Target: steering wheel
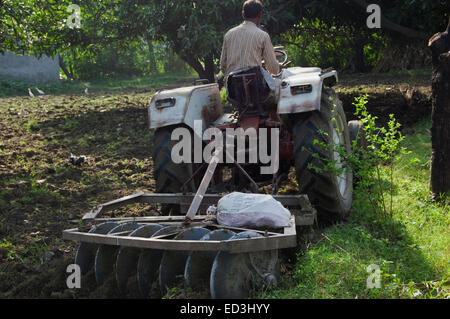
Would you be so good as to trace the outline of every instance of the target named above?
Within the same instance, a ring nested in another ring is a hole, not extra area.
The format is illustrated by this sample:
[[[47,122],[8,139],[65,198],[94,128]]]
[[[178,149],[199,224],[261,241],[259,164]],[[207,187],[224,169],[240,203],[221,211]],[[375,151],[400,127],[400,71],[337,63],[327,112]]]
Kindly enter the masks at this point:
[[[284,66],[287,64],[288,56],[286,52],[285,50],[284,52],[284,48],[275,48],[275,50],[274,50],[276,58],[280,65]]]
[[[288,65],[292,61],[288,61],[288,56],[285,50],[284,51],[284,47],[275,47],[274,50],[276,58],[282,68]],[[274,75],[274,77],[279,77],[282,75],[283,71],[282,69],[278,74]]]
[[[288,61],[288,56],[284,48],[285,47],[280,46],[278,47],[274,47],[274,50],[275,56],[277,60],[281,67],[284,67],[290,63],[292,62],[290,61]],[[281,76],[282,72],[282,69],[278,74],[274,75],[274,77],[278,77]],[[265,66],[265,62],[263,59],[262,64],[264,68]]]

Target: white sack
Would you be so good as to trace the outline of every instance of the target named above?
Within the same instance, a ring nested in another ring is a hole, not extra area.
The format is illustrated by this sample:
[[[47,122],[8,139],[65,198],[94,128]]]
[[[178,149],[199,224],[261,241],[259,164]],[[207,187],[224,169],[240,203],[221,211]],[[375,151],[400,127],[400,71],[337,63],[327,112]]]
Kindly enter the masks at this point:
[[[218,201],[217,210],[217,220],[220,225],[235,227],[256,227],[279,228],[290,226],[290,211],[283,207],[281,203],[276,200],[270,195],[245,193],[233,192],[223,197]]]

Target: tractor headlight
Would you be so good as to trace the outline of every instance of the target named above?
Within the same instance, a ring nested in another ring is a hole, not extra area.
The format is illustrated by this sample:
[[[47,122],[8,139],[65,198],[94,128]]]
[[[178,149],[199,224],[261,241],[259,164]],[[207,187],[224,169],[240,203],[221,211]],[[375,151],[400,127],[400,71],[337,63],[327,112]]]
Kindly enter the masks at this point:
[[[303,85],[293,86],[290,88],[291,92],[292,95],[307,94],[312,92],[312,85],[310,84],[305,84],[307,85]]]
[[[161,109],[169,107],[175,106],[176,102],[176,99],[172,97],[173,98],[169,98],[158,100],[155,103],[156,110],[157,109]]]

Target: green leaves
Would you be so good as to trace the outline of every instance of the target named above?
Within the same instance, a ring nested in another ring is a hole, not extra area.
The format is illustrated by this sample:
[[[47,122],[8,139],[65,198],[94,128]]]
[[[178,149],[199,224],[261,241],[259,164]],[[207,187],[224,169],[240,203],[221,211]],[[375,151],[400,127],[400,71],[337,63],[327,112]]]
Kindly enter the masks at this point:
[[[67,42],[68,34],[64,27],[68,14],[65,10],[70,3],[65,0],[56,2],[52,1],[14,0],[5,0],[0,7],[0,38],[2,45],[0,51],[3,52],[7,50],[17,53],[30,53],[39,56],[44,53],[48,55],[52,56]]]
[[[354,153],[350,162],[356,177],[360,182],[358,186],[357,194],[368,197],[374,212],[378,218],[383,218],[389,216],[392,220],[393,212],[393,192],[394,188],[393,179],[393,168],[395,163],[401,156],[407,153],[406,149],[400,145],[404,138],[400,131],[400,125],[395,119],[393,114],[389,114],[389,120],[386,126],[378,127],[375,122],[377,117],[370,115],[367,110],[366,106],[368,99],[368,94],[355,98],[356,114],[359,118],[362,124],[362,128],[367,145],[364,150],[357,146],[357,141],[354,141]],[[386,191],[389,195],[390,202],[384,195]]]
[[[38,56],[45,54],[52,56],[58,52],[63,55],[67,52],[76,55],[95,55],[110,45],[128,47],[133,41],[163,41],[198,72],[204,78],[208,72],[216,71],[225,32],[242,21],[241,12],[242,0],[197,0],[193,1],[123,0],[84,1],[77,3],[81,10],[81,28],[69,28],[66,23],[71,13],[66,10],[73,2],[69,0],[53,1],[33,0],[3,0],[0,5],[0,52],[7,50],[19,54],[31,53]],[[365,23],[365,11],[352,1],[317,0],[306,3],[302,1],[271,0],[265,2],[263,22],[275,43],[279,41],[278,37],[282,34],[282,43],[296,45],[287,49],[295,65],[312,65],[344,67],[352,53],[353,40],[359,35],[365,39],[370,36],[370,41],[364,49],[370,65],[376,63],[380,49],[381,42],[380,37],[368,32]],[[446,1],[417,1],[411,0],[398,2],[378,1],[381,6],[384,15],[410,28],[425,30],[430,33],[441,31],[448,18]],[[215,71],[206,66],[216,65]]]

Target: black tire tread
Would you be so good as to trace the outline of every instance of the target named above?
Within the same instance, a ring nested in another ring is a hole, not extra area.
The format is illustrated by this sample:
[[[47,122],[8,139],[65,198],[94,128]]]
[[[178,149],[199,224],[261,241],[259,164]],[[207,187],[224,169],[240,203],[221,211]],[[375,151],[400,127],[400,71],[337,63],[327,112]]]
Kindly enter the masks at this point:
[[[186,181],[190,178],[192,170],[191,164],[183,163],[177,164],[172,161],[171,154],[172,149],[177,142],[171,140],[172,131],[177,127],[172,126],[156,129],[154,136],[154,145],[152,153],[154,167],[153,174],[155,181],[155,193],[179,193],[184,191],[181,188]],[[163,205],[163,214],[167,214],[170,210],[174,208],[176,212],[180,211],[178,205],[174,206],[175,205]],[[195,192],[195,190],[190,189],[190,184],[187,185],[189,191]]]
[[[346,122],[341,103],[333,89],[324,89],[322,93],[321,104],[321,110],[307,113],[299,114],[296,123],[293,128],[294,138],[295,165],[297,181],[299,186],[300,193],[307,194],[312,204],[318,210],[319,220],[327,222],[333,222],[344,217],[348,214],[349,208],[344,206],[340,198],[335,180],[336,179],[331,172],[324,171],[316,172],[313,168],[308,168],[308,164],[321,168],[322,166],[320,158],[327,159],[331,158],[330,152],[319,145],[313,143],[316,139],[322,142],[328,143],[331,138],[330,122],[333,117],[333,112],[341,112],[340,115]],[[327,132],[328,136],[319,133],[321,131]],[[311,154],[316,153],[321,157],[317,158]],[[345,133],[348,134],[348,127]],[[349,143],[349,136],[347,140]]]

